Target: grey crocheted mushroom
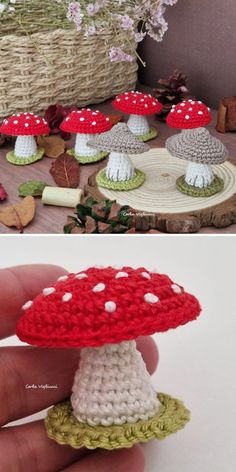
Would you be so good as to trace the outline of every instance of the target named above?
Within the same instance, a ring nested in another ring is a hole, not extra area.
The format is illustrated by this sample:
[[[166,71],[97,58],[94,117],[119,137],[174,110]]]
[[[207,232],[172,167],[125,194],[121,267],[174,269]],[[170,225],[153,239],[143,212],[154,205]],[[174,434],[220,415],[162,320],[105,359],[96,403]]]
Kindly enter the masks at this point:
[[[186,184],[201,189],[206,188],[213,184],[215,177],[210,164],[215,165],[221,164],[228,158],[228,151],[221,141],[211,135],[207,129],[203,128],[197,128],[192,130],[184,130],[179,134],[173,136],[167,139],[166,144],[166,148],[172,156],[189,161],[184,179]]]
[[[119,123],[113,127],[111,131],[100,134],[95,136],[88,141],[88,145],[97,149],[110,152],[108,164],[104,174],[104,170],[100,175],[104,176],[101,181],[98,174],[99,184],[102,186],[119,190],[126,190],[138,187],[144,182],[144,174],[136,169],[135,169],[131,160],[128,154],[137,154],[145,152],[149,150],[149,146],[146,144],[138,140],[125,123]],[[120,185],[123,181],[126,185]]]

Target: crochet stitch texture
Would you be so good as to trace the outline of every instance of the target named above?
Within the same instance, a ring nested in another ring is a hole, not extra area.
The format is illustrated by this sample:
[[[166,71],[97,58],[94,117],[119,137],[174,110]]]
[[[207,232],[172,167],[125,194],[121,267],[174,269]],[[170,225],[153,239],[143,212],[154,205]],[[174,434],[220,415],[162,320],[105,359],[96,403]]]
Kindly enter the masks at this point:
[[[170,127],[178,129],[191,129],[200,127],[205,126],[211,122],[212,116],[208,107],[200,101],[192,100],[184,101],[177,104],[178,105],[173,105],[171,110],[167,117],[166,122]]]
[[[144,143],[139,141],[135,135],[129,130],[128,126],[124,123],[118,123],[108,132],[103,133],[98,136],[95,136],[90,139],[88,143],[91,147],[105,151],[112,152],[112,151],[117,152],[133,154],[143,153],[149,150],[149,146]]]
[[[39,116],[32,113],[27,113],[23,113],[15,114],[8,118],[4,120],[0,128],[0,132],[3,134],[15,136],[28,136],[37,135],[48,134],[50,130],[48,125],[45,119]]]
[[[28,165],[37,161],[43,158],[45,152],[43,148],[38,148],[36,154],[33,155],[29,157],[24,157],[24,158],[16,156],[14,151],[10,151],[10,152],[6,154],[6,158],[9,163],[16,165]]]
[[[183,131],[167,139],[166,143],[166,147],[170,154],[176,157],[189,161],[202,164],[220,164],[224,162],[228,156],[228,152],[226,148],[220,140],[212,136],[206,128],[198,128],[196,129]]]
[[[223,190],[224,186],[224,182],[221,178],[214,174],[214,178],[211,184],[205,187],[199,188],[201,187],[195,187],[191,185],[188,185],[186,181],[185,180],[185,176],[182,176],[177,179],[176,184],[177,187],[179,191],[183,193],[192,197],[209,197]]]
[[[134,176],[130,178],[128,179],[130,180],[118,180],[114,181],[108,178],[106,174],[106,170],[102,169],[97,175],[96,178],[97,184],[102,187],[114,190],[121,191],[127,191],[135,189],[141,186],[145,181],[145,174],[141,171],[138,169],[133,169]]]
[[[190,413],[185,407],[182,402],[166,394],[160,393],[157,396],[160,403],[158,411],[153,417],[147,421],[141,420],[132,424],[105,426],[90,426],[86,424],[78,422],[72,412],[70,402],[60,403],[49,410],[45,423],[48,436],[63,445],[67,444],[74,448],[78,448],[85,447],[89,449],[101,448],[111,450],[121,448],[128,448],[138,443],[145,443],[154,438],[163,439],[169,435],[178,431],[183,428],[190,418]]]
[[[148,271],[143,268],[133,269],[127,266],[120,269],[109,267],[100,269],[90,268],[83,272],[62,277],[53,285],[47,288],[32,301],[28,301],[24,307],[25,312],[18,322],[17,327],[17,334],[20,339],[33,345],[65,347],[65,346],[90,347],[101,346],[108,343],[117,343],[127,340],[132,340],[141,335],[148,335],[158,332],[163,332],[177,327],[197,318],[201,310],[198,300],[192,295],[186,293],[182,287],[172,282],[168,276]]]
[[[136,91],[126,92],[117,96],[112,103],[113,107],[118,110],[124,112],[131,114],[140,115],[148,115],[156,113],[160,113],[162,109],[162,105],[156,98],[149,94],[144,94],[140,92]]]
[[[111,129],[111,124],[109,118],[99,111],[92,110],[88,108],[89,109],[74,110],[68,115],[60,126],[61,130],[73,133],[80,133],[91,134],[102,133]]]

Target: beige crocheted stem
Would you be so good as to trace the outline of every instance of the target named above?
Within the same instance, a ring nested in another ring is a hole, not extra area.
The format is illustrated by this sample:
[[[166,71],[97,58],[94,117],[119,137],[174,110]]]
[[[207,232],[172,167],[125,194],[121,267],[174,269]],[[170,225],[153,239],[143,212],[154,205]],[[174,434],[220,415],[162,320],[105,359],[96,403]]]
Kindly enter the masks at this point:
[[[155,416],[149,420],[145,421],[139,421],[136,423],[127,423],[121,426],[89,426],[86,424],[78,422],[72,413],[70,402],[59,403],[49,410],[47,418],[45,420],[45,426],[49,437],[58,443],[64,445],[69,445],[74,448],[78,448],[85,447],[89,449],[101,448],[110,450],[114,449],[131,447],[137,443],[144,443],[154,438],[163,439],[169,435],[178,431],[184,427],[190,418],[190,413],[185,407],[182,402],[166,394],[160,393],[157,396],[161,404],[160,408]]]
[[[99,103],[127,90],[135,89],[137,77],[137,61],[129,62],[111,63],[108,56],[110,47],[123,45],[127,53],[132,53],[136,46],[133,37],[128,37],[127,31],[118,31],[116,37],[113,31],[107,31],[98,36],[86,38],[84,35],[72,30],[57,29],[46,34],[44,32],[36,33],[30,36],[18,36],[14,34],[0,36],[0,119],[13,114],[16,110],[19,112],[30,111],[41,114],[52,103],[59,102],[63,105],[69,105],[85,106],[92,103]]]

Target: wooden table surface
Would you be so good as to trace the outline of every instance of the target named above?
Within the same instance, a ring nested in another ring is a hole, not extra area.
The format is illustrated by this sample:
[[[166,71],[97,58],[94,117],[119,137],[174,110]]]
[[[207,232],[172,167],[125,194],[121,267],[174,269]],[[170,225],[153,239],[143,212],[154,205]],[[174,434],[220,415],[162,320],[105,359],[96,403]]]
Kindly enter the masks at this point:
[[[7,148],[0,148],[0,181],[4,186],[9,196],[7,201],[0,203],[2,209],[9,204],[15,203],[20,200],[17,189],[21,183],[30,180],[42,180],[46,182],[50,185],[55,185],[55,184],[49,172],[53,159],[45,158],[31,165],[25,166],[15,166],[8,163],[5,158]],[[73,209],[53,206],[44,206],[38,197],[36,201],[37,208],[35,217],[33,221],[25,230],[25,234],[63,234],[63,227],[66,222],[67,215],[73,215]],[[159,129],[159,137],[147,143],[152,147],[164,147],[167,138],[177,131],[168,128],[165,123],[158,122],[153,115],[149,121]],[[209,128],[213,135],[218,136],[228,148],[231,159],[236,161],[236,133],[218,134],[215,129],[216,112],[213,112],[214,116],[214,120]],[[104,166],[105,160],[97,164],[80,166],[80,183],[79,187],[82,188],[87,182],[88,177],[95,171]],[[226,234],[236,234],[236,225],[232,225],[223,229],[207,228],[202,228],[198,233]],[[114,113],[110,101],[91,107],[102,111],[106,113]],[[0,223],[0,234],[17,234],[17,230],[6,227]],[[67,143],[71,145],[72,141]]]

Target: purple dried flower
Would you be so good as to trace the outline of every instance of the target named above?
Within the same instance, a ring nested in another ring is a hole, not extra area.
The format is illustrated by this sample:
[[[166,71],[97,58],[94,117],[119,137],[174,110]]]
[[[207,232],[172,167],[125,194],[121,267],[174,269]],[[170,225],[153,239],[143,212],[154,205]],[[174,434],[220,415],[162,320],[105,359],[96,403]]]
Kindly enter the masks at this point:
[[[78,2],[71,2],[68,7],[67,18],[70,21],[75,23],[77,31],[80,31],[81,29],[82,17],[80,5]]]
[[[109,52],[109,57],[111,62],[132,62],[134,59],[134,57],[129,54],[125,53],[120,47],[112,47]]]

